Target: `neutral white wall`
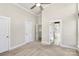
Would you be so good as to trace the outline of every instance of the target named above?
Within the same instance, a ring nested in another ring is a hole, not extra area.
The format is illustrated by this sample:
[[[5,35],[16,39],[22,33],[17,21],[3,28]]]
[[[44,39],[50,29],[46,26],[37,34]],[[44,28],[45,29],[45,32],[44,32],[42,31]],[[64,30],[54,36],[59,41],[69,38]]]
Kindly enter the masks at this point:
[[[37,22],[40,26],[42,23],[42,15],[40,15],[42,14],[38,15],[38,20]]]
[[[46,44],[44,43],[49,44],[50,44],[49,39],[49,34],[48,36],[49,30],[48,31],[49,26],[48,28],[48,22],[51,21],[59,19],[63,20],[62,21],[62,37],[61,44],[74,47],[76,43],[76,20],[75,22],[76,18],[75,16],[76,12],[76,4],[68,3],[70,4],[66,3],[67,4],[61,3],[63,4],[52,4],[45,8],[43,12],[42,13],[42,43]]]
[[[78,20],[78,49],[79,47],[79,18]]]
[[[64,19],[63,19],[62,32],[62,44],[65,45],[73,47],[76,47],[76,19],[74,15],[72,15],[67,17]]]
[[[10,40],[11,44],[11,48],[12,47],[16,46],[25,42],[25,36],[24,38],[25,34],[25,23],[24,25],[25,21],[29,21],[33,22],[33,34],[32,32],[33,36],[33,39],[35,39],[35,24],[36,16],[32,15],[24,10],[12,4],[7,4],[9,3],[5,4],[7,3],[3,4],[0,4],[0,16],[6,16],[11,18],[11,32],[10,30],[11,34],[11,42]]]
[[[78,48],[79,48],[79,16],[78,16]],[[79,11],[79,4],[78,4],[78,11]],[[79,12],[78,12],[79,13]],[[79,49],[78,49],[79,50]]]

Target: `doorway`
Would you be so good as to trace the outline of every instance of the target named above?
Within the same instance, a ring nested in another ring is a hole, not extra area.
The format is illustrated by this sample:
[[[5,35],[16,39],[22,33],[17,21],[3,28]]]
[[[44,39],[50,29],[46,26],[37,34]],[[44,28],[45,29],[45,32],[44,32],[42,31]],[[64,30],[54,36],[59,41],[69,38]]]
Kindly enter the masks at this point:
[[[36,32],[35,30],[36,34],[36,41],[41,42],[42,40],[42,25],[40,24],[41,25],[37,24],[36,25]]]
[[[61,41],[61,28],[62,30],[61,25],[61,21],[52,21],[54,22],[50,22],[49,25],[49,35],[50,45],[51,43],[55,45],[60,45]]]
[[[60,22],[54,22],[54,33],[53,31],[54,35],[54,43],[55,45],[59,45],[60,43],[61,38],[60,37]]]
[[[42,26],[40,25],[38,25],[38,41],[40,41],[41,43],[42,37],[42,33],[41,35],[42,32],[42,28],[41,30]]]

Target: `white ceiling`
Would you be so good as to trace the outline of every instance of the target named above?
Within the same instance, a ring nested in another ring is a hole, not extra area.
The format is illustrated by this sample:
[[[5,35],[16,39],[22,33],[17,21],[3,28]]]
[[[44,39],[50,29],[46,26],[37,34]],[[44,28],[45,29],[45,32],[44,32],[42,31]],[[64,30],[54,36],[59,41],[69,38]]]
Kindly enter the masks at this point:
[[[18,3],[18,6],[19,4],[22,8],[23,7],[33,13],[37,15],[40,14],[41,10],[39,7],[35,7],[34,9],[29,9],[35,4],[33,3]],[[43,8],[49,4],[42,4],[42,6]]]

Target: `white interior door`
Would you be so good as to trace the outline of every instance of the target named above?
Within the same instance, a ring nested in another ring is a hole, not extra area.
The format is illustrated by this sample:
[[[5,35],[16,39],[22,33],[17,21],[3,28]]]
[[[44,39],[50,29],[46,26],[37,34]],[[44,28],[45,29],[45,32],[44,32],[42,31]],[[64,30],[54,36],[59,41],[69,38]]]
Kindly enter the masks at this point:
[[[6,17],[0,17],[0,53],[7,51],[8,51],[9,47],[9,21],[10,19]]]
[[[28,43],[32,41],[33,41],[33,34],[32,36],[33,32],[33,23],[29,21],[26,21],[25,24],[25,37],[26,43]]]

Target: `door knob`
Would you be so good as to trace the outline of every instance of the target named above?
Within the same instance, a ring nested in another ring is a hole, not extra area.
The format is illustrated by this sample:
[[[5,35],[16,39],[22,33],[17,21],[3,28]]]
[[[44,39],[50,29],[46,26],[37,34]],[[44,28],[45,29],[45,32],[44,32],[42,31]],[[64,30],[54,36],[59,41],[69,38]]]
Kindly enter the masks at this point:
[[[9,36],[6,36],[6,38],[9,38]]]

